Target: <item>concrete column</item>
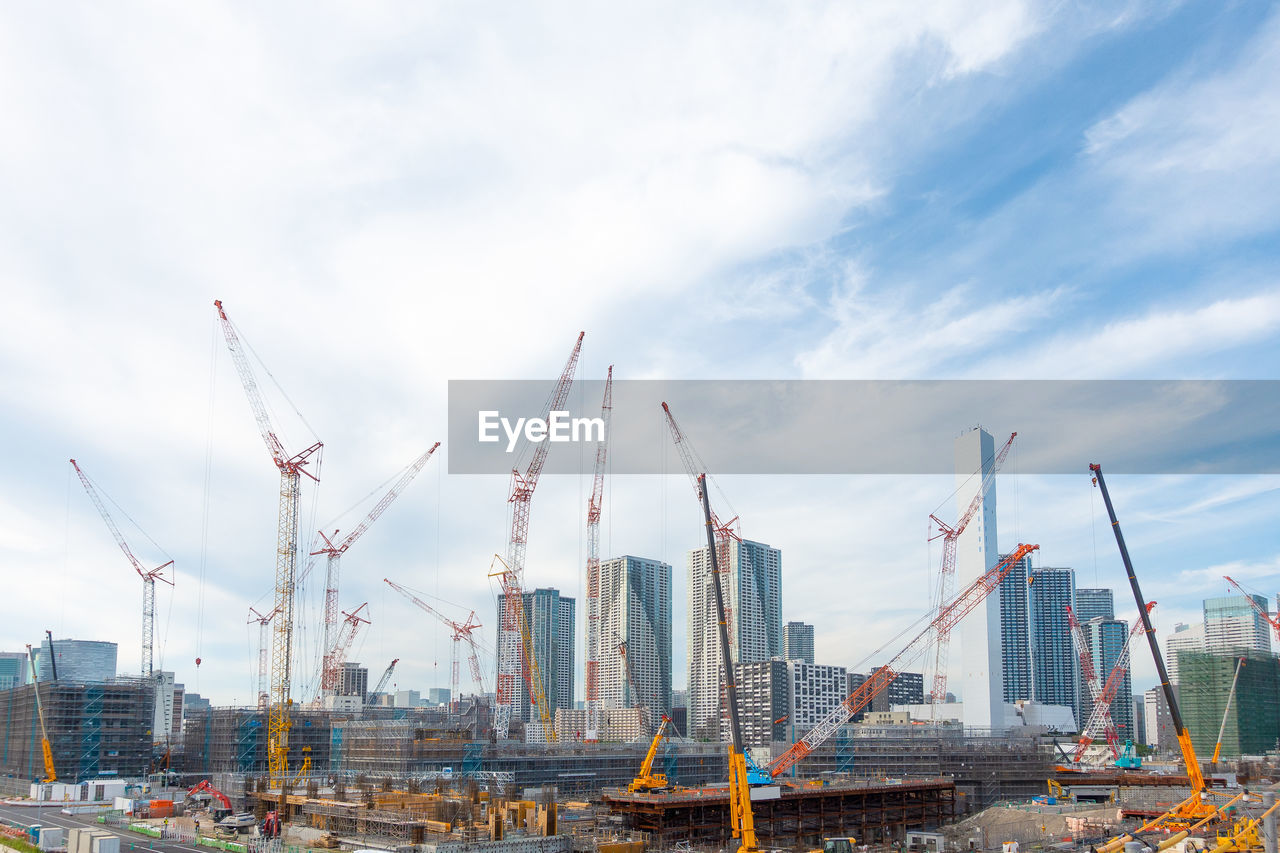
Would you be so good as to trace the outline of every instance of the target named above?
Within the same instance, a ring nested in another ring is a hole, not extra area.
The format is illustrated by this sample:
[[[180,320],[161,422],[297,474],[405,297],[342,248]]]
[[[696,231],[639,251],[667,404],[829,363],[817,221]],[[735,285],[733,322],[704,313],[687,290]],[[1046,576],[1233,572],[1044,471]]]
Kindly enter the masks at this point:
[[[1265,853],[1277,853],[1277,818],[1274,812],[1263,819],[1263,840]],[[1275,805],[1276,801],[1276,793],[1272,791],[1263,793],[1263,802],[1264,810]]]

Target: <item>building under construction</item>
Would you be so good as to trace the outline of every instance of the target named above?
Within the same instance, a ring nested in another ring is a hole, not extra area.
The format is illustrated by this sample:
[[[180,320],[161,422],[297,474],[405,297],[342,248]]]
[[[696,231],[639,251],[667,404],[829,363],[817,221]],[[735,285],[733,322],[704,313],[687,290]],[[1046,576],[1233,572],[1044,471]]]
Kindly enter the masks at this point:
[[[59,781],[74,782],[106,776],[141,777],[152,767],[154,685],[141,679],[119,679],[98,683],[80,683],[63,680],[38,683],[55,768]],[[0,774],[35,780],[43,775],[41,732],[35,684],[25,684],[0,692]]]

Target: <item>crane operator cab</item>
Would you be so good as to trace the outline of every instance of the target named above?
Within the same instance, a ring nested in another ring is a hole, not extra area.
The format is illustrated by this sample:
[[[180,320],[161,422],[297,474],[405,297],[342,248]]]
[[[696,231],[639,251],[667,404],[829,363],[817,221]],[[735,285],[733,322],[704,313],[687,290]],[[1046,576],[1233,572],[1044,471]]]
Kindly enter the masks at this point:
[[[857,843],[856,839],[852,837],[837,837],[833,838],[824,838],[821,853],[857,853],[855,846]]]

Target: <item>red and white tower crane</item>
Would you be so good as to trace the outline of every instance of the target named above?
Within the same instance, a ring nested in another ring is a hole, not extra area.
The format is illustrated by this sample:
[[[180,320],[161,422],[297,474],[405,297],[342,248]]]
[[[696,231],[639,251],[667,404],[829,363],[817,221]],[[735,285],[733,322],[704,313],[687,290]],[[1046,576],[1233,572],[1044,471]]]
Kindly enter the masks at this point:
[[[611,415],[612,379],[613,365],[608,368],[601,409],[602,433],[597,445],[592,493],[587,507],[587,530],[588,552],[586,568],[587,610],[585,675],[586,741],[595,742],[598,738],[600,723],[599,674],[600,651],[599,645],[600,581],[600,524]]]
[[[155,611],[155,582],[159,580],[173,587],[173,581],[163,576],[163,570],[172,566],[174,561],[170,560],[150,570],[145,569],[129,547],[90,480],[73,458],[70,462],[85,490],[122,551],[143,582],[141,674],[145,679],[153,676],[153,654]]]
[[[273,609],[264,615],[251,606],[249,610],[248,624],[259,624],[259,632],[257,672],[257,698],[258,708],[268,708],[270,696],[268,690],[268,663],[267,659],[269,626],[277,611]]]
[[[318,441],[293,456],[287,452],[275,432],[250,364],[235,329],[224,311],[220,300],[214,301],[224,336],[261,436],[280,475],[275,570],[274,624],[271,660],[271,700],[268,718],[268,767],[271,784],[281,786],[282,793],[288,777],[288,742],[290,726],[291,669],[295,582],[298,547],[300,480],[303,473],[318,484],[319,478],[305,469],[308,463],[322,451],[323,443]]]
[[[1008,454],[1017,433],[1015,431],[996,454],[988,471],[983,474],[978,490],[965,512],[952,527],[933,514],[929,517],[939,530],[930,539],[943,538],[942,556],[935,601],[939,609],[951,598],[955,585],[956,552],[958,539],[981,507],[988,489]],[[934,673],[931,694],[934,707],[946,701],[950,631],[949,627],[939,631],[935,646]]]
[[[335,660],[337,668],[340,674],[348,652],[362,624],[370,624],[370,620],[360,615],[367,606],[367,602],[362,604],[350,613],[343,612],[344,620],[339,630],[332,653]]]
[[[1094,699],[1091,714],[1081,731],[1081,735],[1071,755],[1073,763],[1082,761],[1090,745],[1101,736],[1105,738],[1113,758],[1119,758],[1121,745],[1119,735],[1110,712],[1110,708],[1129,668],[1130,646],[1134,638],[1144,633],[1144,621],[1139,617],[1128,634],[1105,683]],[[1147,602],[1146,609],[1148,613],[1154,608],[1156,602]]]
[[[686,473],[690,479],[700,503],[702,499],[702,473],[708,469],[675,419],[667,403],[663,402],[662,407],[668,427]],[[712,509],[711,516],[717,551],[715,563],[723,576],[729,574],[731,561],[731,541],[741,541],[737,528],[739,520],[737,516],[725,522],[720,521]],[[738,641],[733,618],[734,611],[731,602],[726,600],[724,604],[724,612],[731,647],[736,646]]]
[[[504,590],[504,605],[498,636],[498,677],[494,727],[497,737],[508,737],[517,680],[523,671],[527,682],[532,682],[527,665],[522,668],[522,657],[533,657],[535,650],[525,649],[521,634],[521,625],[525,623],[523,581],[530,515],[531,501],[544,465],[550,442],[544,440],[536,443],[531,459],[524,473],[513,468],[509,500],[512,516],[505,572],[498,573]],[[569,358],[542,411],[543,423],[549,419],[551,412],[563,410],[571,387],[585,333],[580,332]],[[540,722],[530,724],[530,740],[555,740],[554,728],[548,725],[549,715],[545,707],[538,707]],[[535,699],[543,692],[540,684],[534,687],[531,683],[531,696]]]
[[[310,557],[327,556],[324,614],[323,655],[321,667],[320,691],[321,697],[335,695],[340,675],[340,663],[336,663],[335,652],[339,629],[338,589],[341,557],[370,527],[419,473],[441,443],[437,442],[413,461],[372,509],[363,521],[344,538],[336,542],[338,529],[329,534],[319,530],[318,535],[325,545],[311,552]],[[309,575],[313,560],[300,575],[299,582]]]
[[[384,578],[384,582],[394,589],[411,602],[438,620],[452,631],[452,648],[450,674],[451,701],[455,703],[460,702],[460,676],[461,644],[465,642],[469,648],[468,664],[473,681],[479,694],[483,696],[485,691],[473,632],[481,627],[476,618],[475,612],[471,611],[465,621],[460,623],[445,616],[410,590],[395,582]]]

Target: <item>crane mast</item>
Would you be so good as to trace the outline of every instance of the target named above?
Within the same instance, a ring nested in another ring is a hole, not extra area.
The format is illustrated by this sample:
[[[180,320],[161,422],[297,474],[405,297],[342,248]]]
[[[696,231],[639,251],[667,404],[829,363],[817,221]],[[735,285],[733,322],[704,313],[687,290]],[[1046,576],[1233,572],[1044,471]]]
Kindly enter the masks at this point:
[[[274,598],[276,616],[271,647],[271,700],[268,718],[268,766],[270,782],[281,786],[283,807],[288,771],[288,743],[291,724],[291,668],[296,562],[298,548],[300,480],[303,473],[318,484],[319,478],[306,470],[307,464],[322,451],[323,443],[317,442],[291,457],[285,450],[273,428],[250,364],[237,334],[220,301],[214,301],[224,336],[261,436],[280,475],[278,503]],[[282,807],[281,820],[286,817]]]
[[[588,555],[586,569],[587,606],[585,679],[586,741],[597,742],[600,722],[599,675],[600,549],[600,525],[612,406],[611,402],[613,366],[609,365],[605,384],[601,412],[603,432],[597,445],[592,492],[588,502],[587,521]]]
[[[523,580],[531,503],[549,448],[548,440],[536,443],[530,462],[523,474],[517,469],[512,470],[509,502],[513,508],[505,572],[499,574],[504,593],[504,606],[498,636],[498,677],[495,716],[495,730],[498,737],[508,737],[517,680],[520,676],[523,655],[526,681],[535,681],[530,676],[528,662],[535,659],[534,650],[525,647],[522,655],[521,625],[527,625],[523,597]],[[543,409],[542,420],[547,421],[551,412],[562,410],[568,397],[585,333],[580,332],[569,358]],[[543,696],[538,708],[542,737],[555,741],[554,728],[549,726],[549,713]],[[531,683],[531,695],[544,693],[541,683],[534,688]]]
[[[249,610],[248,624],[258,623],[259,627],[258,658],[257,667],[257,700],[259,708],[267,709],[269,703],[270,695],[268,691],[268,652],[269,626],[277,611],[273,609],[264,616],[251,606]]]
[[[1198,795],[1204,791],[1205,783],[1188,730],[1185,725],[1159,646],[1105,481],[1100,464],[1093,463],[1089,465],[1095,483],[1100,489],[1114,534],[1148,641],[1183,756],[1192,790],[1192,797],[1178,815],[1178,819],[1205,817],[1204,810],[1213,808],[1198,800]]]
[[[804,737],[769,765],[770,775],[776,778],[787,771],[830,737],[855,714],[864,708],[894,681],[906,666],[923,655],[937,636],[953,627],[998,588],[1012,566],[1024,557],[1038,549],[1038,545],[1020,544],[1013,552],[1002,557],[999,562],[952,600],[941,606],[937,616],[890,661],[873,672],[864,683],[811,729]]]
[[[174,561],[170,560],[154,569],[146,570],[133,553],[108,511],[91,481],[73,458],[70,462],[89,497],[109,529],[116,542],[143,582],[141,676],[149,679],[153,674],[153,656],[155,613],[155,583],[157,579],[172,586],[173,581],[163,576],[163,570],[172,566]]]
[[[338,599],[338,589],[341,557],[369,528],[412,481],[423,468],[441,443],[437,442],[413,461],[355,529],[344,538],[335,543],[339,531],[335,530],[330,534],[319,530],[318,535],[325,545],[310,553],[311,558],[321,555],[327,556],[324,610],[323,656],[321,666],[320,692],[322,697],[334,695],[340,673],[340,667],[335,655],[340,623]],[[299,583],[309,574],[314,563],[310,561],[298,578]]]
[[[931,520],[940,531],[931,538],[943,538],[942,557],[935,600],[940,609],[951,597],[954,592],[957,543],[960,536],[981,507],[988,490],[1009,452],[1017,433],[1013,432],[995,456],[989,469],[983,472],[978,490],[965,511],[954,526],[948,525],[934,514],[929,515]],[[947,631],[938,635],[935,647],[934,676],[932,686],[932,710],[946,701],[950,635]]]

